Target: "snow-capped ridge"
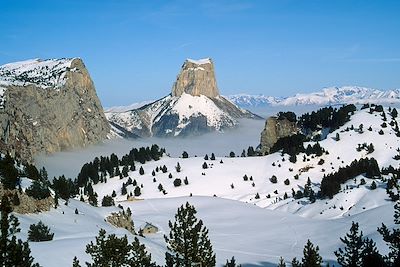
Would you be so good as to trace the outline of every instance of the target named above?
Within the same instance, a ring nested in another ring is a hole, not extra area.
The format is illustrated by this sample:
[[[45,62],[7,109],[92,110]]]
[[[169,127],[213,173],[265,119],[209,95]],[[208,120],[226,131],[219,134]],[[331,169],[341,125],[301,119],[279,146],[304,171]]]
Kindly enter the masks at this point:
[[[72,62],[78,58],[63,58],[61,59],[48,59],[44,60],[40,59],[33,59],[10,63],[0,66],[0,85],[7,86],[15,85],[19,86],[23,86],[27,84],[33,84],[42,88],[55,87],[57,88],[65,84],[65,73],[68,71],[78,71],[71,68]]]
[[[344,86],[340,87],[328,87],[324,88],[320,91],[309,93],[299,93],[293,96],[287,97],[275,97],[262,95],[236,94],[227,97],[238,106],[250,108],[248,107],[273,106],[282,106],[305,105],[320,105],[351,104],[362,104],[370,102],[379,104],[396,103],[400,102],[400,89],[386,90],[380,90],[371,88],[355,86]]]
[[[199,65],[207,64],[211,64],[212,62],[211,58],[205,58],[196,60],[194,59],[187,58],[186,61]]]

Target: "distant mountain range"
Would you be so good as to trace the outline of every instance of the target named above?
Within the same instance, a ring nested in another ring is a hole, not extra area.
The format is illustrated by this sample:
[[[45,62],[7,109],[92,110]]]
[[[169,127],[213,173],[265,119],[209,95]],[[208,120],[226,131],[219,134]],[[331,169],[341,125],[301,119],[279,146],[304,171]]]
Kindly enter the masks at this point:
[[[400,103],[400,90],[398,89],[385,91],[371,88],[352,86],[344,86],[342,87],[329,87],[317,92],[298,94],[288,97],[275,97],[263,95],[257,95],[239,94],[227,96],[227,98],[235,104],[243,108],[250,108],[268,106],[282,106],[305,105],[328,105],[348,103],[360,104],[369,102],[386,104],[393,103]]]

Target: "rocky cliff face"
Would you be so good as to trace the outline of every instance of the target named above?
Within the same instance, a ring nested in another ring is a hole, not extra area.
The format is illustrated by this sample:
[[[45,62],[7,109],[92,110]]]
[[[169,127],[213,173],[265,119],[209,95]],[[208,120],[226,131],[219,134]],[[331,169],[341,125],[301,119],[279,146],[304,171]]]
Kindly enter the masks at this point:
[[[273,146],[277,141],[278,139],[296,134],[299,130],[297,126],[296,122],[289,121],[287,118],[268,117],[266,121],[265,126],[261,134],[261,154],[268,154]]]
[[[244,118],[248,118],[259,119],[260,117],[246,110],[241,109],[220,95],[218,90],[214,72],[214,67],[211,59],[193,60],[188,59],[184,63],[175,83],[173,85],[171,94],[157,101],[132,110],[120,112],[107,112],[106,115],[112,126],[114,132],[121,136],[128,137],[147,137],[151,136],[166,137],[197,135],[212,131],[222,131],[225,129],[235,127],[238,123],[237,119]]]
[[[218,91],[213,62],[210,58],[197,60],[187,59],[184,63],[178,76],[176,81],[173,86],[172,91],[172,96],[180,97],[184,93],[189,94],[193,96],[198,96],[203,95],[210,98],[214,98],[220,95]]]
[[[76,58],[72,59],[46,60],[31,60],[7,64],[0,67],[0,149],[20,157],[24,160],[31,161],[34,155],[40,153],[50,153],[62,150],[81,147],[98,142],[106,137],[110,130],[109,125],[104,115],[102,106],[97,96],[93,83],[87,70],[81,59]]]

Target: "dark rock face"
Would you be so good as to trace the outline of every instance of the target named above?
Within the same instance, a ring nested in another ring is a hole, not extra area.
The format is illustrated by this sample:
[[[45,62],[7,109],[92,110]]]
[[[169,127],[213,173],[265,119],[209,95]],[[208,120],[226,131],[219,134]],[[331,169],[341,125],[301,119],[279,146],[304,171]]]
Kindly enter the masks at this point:
[[[1,151],[16,155],[27,161],[31,161],[34,155],[41,153],[50,153],[68,149],[81,147],[98,142],[105,139],[110,131],[110,127],[104,115],[102,107],[89,74],[81,59],[71,59],[21,62],[0,66],[0,86],[4,92],[2,96],[4,105],[0,110],[0,127]]]
[[[299,132],[296,122],[290,121],[286,118],[279,119],[276,117],[269,117],[266,121],[265,127],[261,134],[261,139],[260,143],[261,147],[261,154],[268,154],[273,146],[280,138],[290,136],[295,134]]]

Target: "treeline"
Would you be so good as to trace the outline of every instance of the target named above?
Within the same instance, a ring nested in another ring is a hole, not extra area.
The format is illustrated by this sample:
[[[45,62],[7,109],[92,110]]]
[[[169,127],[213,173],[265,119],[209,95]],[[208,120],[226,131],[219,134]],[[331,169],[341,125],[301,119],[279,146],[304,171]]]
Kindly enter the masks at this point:
[[[77,178],[77,186],[80,187],[86,186],[88,182],[93,182],[93,184],[97,184],[99,182],[103,182],[107,174],[109,177],[118,176],[127,177],[128,171],[132,171],[136,170],[135,163],[136,162],[143,164],[148,161],[155,160],[155,161],[159,160],[161,156],[165,153],[165,149],[159,147],[159,146],[155,144],[150,147],[133,148],[129,153],[125,155],[120,159],[114,153],[109,156],[105,157],[101,156],[100,158],[96,157],[92,162],[87,163],[83,165],[79,174]],[[119,166],[123,167],[121,172]]]
[[[339,108],[339,109],[331,107],[332,106],[322,108],[316,111],[312,111],[311,113],[306,113],[300,116],[298,120],[301,127],[307,131],[314,131],[320,128],[318,127],[329,128],[330,133],[342,126],[350,120],[351,115],[356,109],[355,105],[349,104],[350,105],[345,105]]]
[[[380,170],[377,161],[373,158],[363,158],[359,160],[354,160],[351,164],[345,167],[340,168],[337,172],[330,174],[324,176],[321,182],[320,192],[319,193],[320,197],[327,197],[331,198],[340,191],[342,183],[354,178],[359,175],[364,174],[367,178],[371,178],[380,177]]]

